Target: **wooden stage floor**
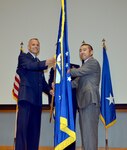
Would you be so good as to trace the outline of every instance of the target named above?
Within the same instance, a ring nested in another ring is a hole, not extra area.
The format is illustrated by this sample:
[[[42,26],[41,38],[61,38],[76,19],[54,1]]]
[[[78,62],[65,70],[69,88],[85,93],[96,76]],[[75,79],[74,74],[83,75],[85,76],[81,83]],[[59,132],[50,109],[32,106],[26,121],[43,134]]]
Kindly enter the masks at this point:
[[[12,146],[0,146],[0,150],[14,150],[14,147]],[[52,147],[40,147],[39,150],[54,150],[54,148]],[[127,148],[108,148],[108,150],[127,150]],[[102,147],[98,148],[98,150],[105,150],[105,148],[100,148]],[[80,146],[79,148],[78,146],[76,150],[81,150]]]

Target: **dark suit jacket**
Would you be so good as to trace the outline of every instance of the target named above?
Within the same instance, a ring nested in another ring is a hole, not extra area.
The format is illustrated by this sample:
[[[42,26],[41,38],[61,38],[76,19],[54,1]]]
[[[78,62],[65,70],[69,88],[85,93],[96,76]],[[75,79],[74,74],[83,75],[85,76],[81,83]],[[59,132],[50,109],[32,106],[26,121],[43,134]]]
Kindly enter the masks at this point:
[[[46,68],[47,70],[47,66],[45,66],[45,61],[34,60],[36,59],[28,52],[26,55],[26,53],[22,53],[19,55],[18,62],[17,73],[19,74],[20,78],[20,84],[18,98],[18,102],[23,101],[21,100],[27,101],[35,105],[41,106],[42,104],[42,92],[45,92],[47,95],[49,92],[50,88],[45,80],[44,72],[43,72]]]

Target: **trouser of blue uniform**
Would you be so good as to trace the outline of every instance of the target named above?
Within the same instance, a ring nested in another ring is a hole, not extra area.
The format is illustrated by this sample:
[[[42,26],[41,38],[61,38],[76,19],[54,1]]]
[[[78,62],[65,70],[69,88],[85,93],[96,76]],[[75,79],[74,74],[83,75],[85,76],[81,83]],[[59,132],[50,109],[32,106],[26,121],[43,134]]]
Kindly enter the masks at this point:
[[[38,150],[39,148],[40,131],[41,125],[41,117],[42,107],[33,105],[28,102],[24,101],[21,101],[18,106],[18,109],[17,124],[16,141],[15,146],[15,150]]]

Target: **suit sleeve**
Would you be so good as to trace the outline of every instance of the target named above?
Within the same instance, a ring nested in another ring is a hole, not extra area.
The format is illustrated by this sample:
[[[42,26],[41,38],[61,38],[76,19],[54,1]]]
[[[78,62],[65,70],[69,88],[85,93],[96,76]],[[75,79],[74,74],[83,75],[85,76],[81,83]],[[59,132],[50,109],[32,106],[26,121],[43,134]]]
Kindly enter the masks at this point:
[[[79,78],[78,77],[76,78],[72,81],[72,88],[77,88],[78,86],[78,82]]]
[[[97,72],[98,72],[99,68],[98,70],[99,66],[99,63],[97,61],[93,60],[90,61],[85,63],[84,65],[77,69],[76,68],[72,69],[71,69],[70,73],[72,77],[79,77],[91,74]]]
[[[47,60],[36,62],[35,63],[32,59],[28,58],[29,57],[25,54],[21,54],[23,55],[20,55],[18,59],[19,63],[19,67],[24,69],[31,70],[35,70],[40,71],[38,70],[43,70],[47,69],[48,66],[45,65],[46,61]]]

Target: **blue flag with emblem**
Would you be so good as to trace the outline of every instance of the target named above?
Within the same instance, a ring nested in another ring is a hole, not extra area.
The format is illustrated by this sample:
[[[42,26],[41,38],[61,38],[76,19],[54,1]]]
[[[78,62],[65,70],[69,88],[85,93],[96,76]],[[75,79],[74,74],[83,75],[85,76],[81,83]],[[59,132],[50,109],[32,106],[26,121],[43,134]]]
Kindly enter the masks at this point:
[[[116,114],[115,105],[113,92],[111,78],[110,74],[110,70],[108,58],[105,45],[103,47],[103,60],[102,73],[101,90],[101,113],[100,118],[102,121],[106,129],[107,128],[108,128],[113,125],[116,121]]]
[[[71,78],[70,73],[68,73],[68,71],[70,68],[70,56],[68,44],[68,34],[67,19],[66,0],[61,0],[61,12],[59,26],[58,37],[57,41],[56,58],[56,77],[55,82],[56,80],[55,87],[55,121],[54,138],[54,142],[55,150],[62,150],[68,146],[76,140],[75,128],[74,123],[73,110],[72,101],[72,97]]]

